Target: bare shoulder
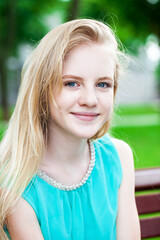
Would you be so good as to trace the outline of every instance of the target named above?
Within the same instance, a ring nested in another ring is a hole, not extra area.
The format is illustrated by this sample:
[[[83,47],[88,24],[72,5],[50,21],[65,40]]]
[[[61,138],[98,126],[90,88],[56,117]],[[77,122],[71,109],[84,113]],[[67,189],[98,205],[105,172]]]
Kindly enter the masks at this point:
[[[134,166],[133,155],[131,147],[125,142],[121,140],[113,138],[112,137],[112,141],[116,148],[118,152],[120,158],[123,174],[122,182],[118,193],[118,205],[117,226],[117,240],[125,239],[136,240],[140,240],[140,227],[139,222],[138,215],[135,202],[135,183]]]
[[[115,146],[118,152],[120,159],[123,173],[123,177],[121,187],[123,188],[124,185],[128,186],[131,190],[131,186],[132,186],[132,190],[134,190],[135,179],[134,170],[134,162],[132,150],[130,146],[125,142],[122,140],[117,139],[115,138],[111,138],[113,143]]]
[[[131,168],[132,172],[134,168],[133,157],[132,149],[131,148],[125,141],[117,139],[112,137],[111,139],[117,150],[121,161],[121,164],[124,171],[126,167],[127,168]]]
[[[114,138],[112,138],[112,141],[116,148],[118,152],[120,158],[122,169],[123,175],[120,191],[122,194],[122,196],[132,195],[132,199],[134,197],[135,179],[134,162],[132,150],[130,146],[125,142],[121,140]]]
[[[33,209],[29,204],[27,201],[22,198],[20,198],[17,202],[11,214],[7,217],[6,221],[7,223],[7,227],[9,231],[11,238],[11,239],[16,240],[22,239],[25,240],[33,240],[35,239],[40,240],[44,240],[44,239],[41,232],[40,227],[38,222],[37,217]]]
[[[131,147],[128,145],[129,144],[124,141],[116,138],[111,137],[112,141],[116,147],[119,153],[122,154],[124,153],[128,155],[132,154],[132,152]]]

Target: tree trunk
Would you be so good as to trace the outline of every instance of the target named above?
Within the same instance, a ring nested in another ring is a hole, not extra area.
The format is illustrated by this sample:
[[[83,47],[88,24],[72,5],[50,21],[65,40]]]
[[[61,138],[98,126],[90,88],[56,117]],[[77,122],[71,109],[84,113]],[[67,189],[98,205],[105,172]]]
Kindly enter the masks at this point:
[[[9,118],[8,102],[7,89],[7,74],[6,63],[6,59],[4,58],[0,60],[0,85],[1,97],[2,107],[3,115],[3,119],[7,121]]]
[[[80,0],[72,0],[71,3],[69,11],[69,14],[68,21],[73,20],[77,18],[78,18],[80,4]]]
[[[7,121],[9,118],[8,99],[8,90],[7,86],[8,81],[7,76],[7,67],[6,63],[8,56],[10,56],[14,49],[15,42],[16,28],[16,0],[8,0],[6,6],[5,4],[5,9],[6,15],[5,13],[5,18],[7,33],[2,37],[0,42],[1,46],[4,46],[1,48],[0,57],[0,91],[1,99],[3,114],[3,119]]]

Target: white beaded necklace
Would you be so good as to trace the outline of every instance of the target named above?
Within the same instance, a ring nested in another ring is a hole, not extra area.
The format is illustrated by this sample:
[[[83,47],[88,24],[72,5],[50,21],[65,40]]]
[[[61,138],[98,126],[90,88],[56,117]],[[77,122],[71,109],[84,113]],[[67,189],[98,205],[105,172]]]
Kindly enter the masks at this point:
[[[92,140],[89,140],[89,145],[91,157],[89,164],[88,170],[87,171],[85,175],[82,179],[81,181],[76,184],[68,186],[64,184],[58,182],[47,175],[47,174],[40,170],[37,171],[37,174],[38,176],[49,184],[61,190],[65,190],[68,191],[76,189],[80,187],[85,184],[91,173],[95,164],[95,151],[94,146]]]

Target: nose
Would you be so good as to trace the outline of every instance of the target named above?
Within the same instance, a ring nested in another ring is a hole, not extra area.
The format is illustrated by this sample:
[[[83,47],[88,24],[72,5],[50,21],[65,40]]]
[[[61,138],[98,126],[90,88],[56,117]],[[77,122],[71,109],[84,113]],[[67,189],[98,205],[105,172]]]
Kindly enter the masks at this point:
[[[79,98],[79,104],[81,105],[85,105],[89,107],[94,107],[96,106],[98,102],[96,93],[94,87],[86,87],[85,89],[85,87],[81,90]]]

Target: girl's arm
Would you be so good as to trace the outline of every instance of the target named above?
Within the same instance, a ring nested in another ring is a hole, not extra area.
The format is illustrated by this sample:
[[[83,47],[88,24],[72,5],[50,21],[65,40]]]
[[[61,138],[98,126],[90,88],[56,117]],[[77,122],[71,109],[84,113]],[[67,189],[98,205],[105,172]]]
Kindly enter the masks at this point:
[[[123,177],[118,196],[118,206],[117,227],[117,240],[140,240],[140,227],[138,215],[135,200],[135,176],[134,171],[133,156],[132,151],[128,144],[124,142],[117,139],[113,139],[113,141],[118,151],[120,157],[122,168],[123,173]]]
[[[14,209],[12,214],[8,216],[7,221],[7,227],[12,240],[44,240],[36,215],[32,207],[22,198],[20,198]]]

